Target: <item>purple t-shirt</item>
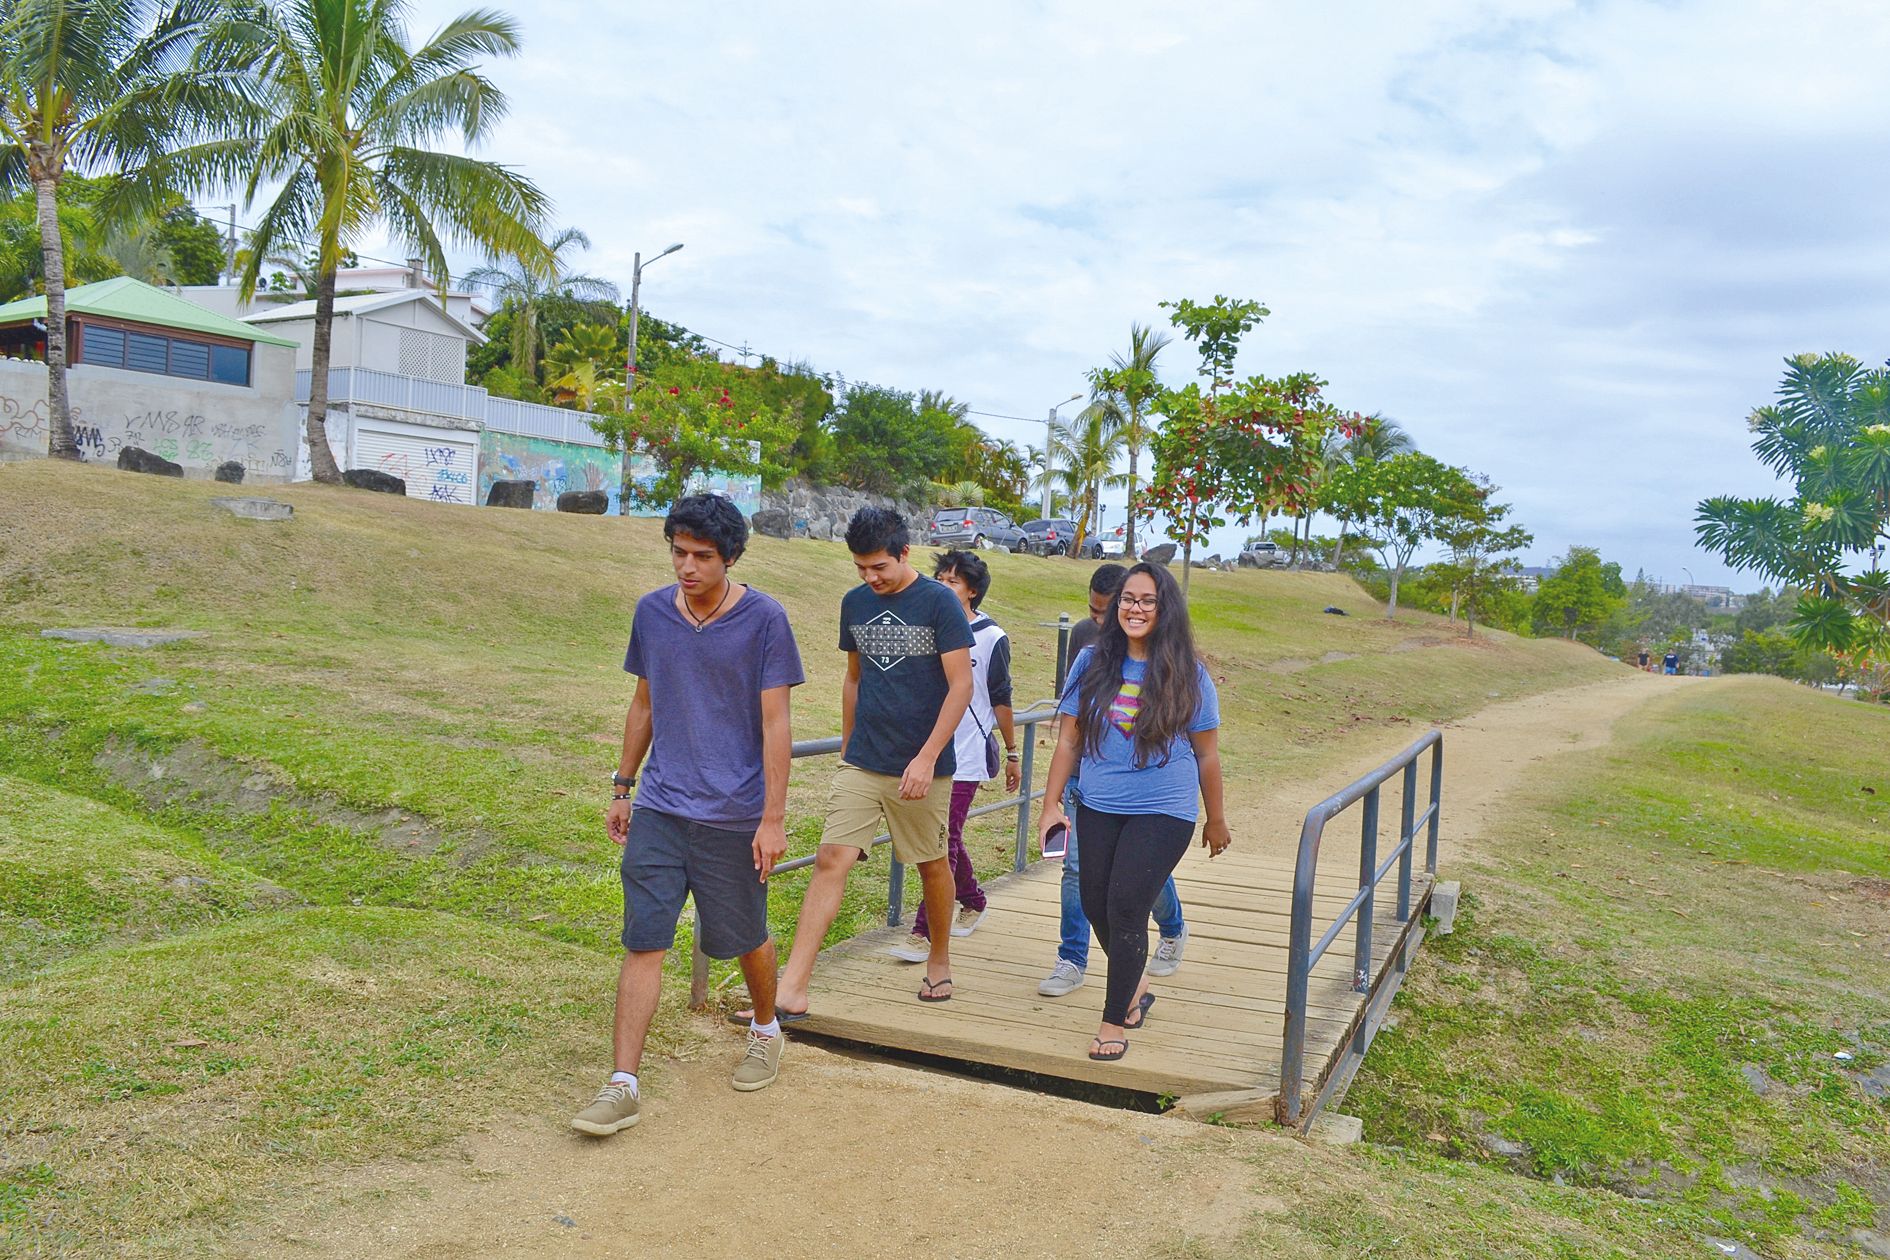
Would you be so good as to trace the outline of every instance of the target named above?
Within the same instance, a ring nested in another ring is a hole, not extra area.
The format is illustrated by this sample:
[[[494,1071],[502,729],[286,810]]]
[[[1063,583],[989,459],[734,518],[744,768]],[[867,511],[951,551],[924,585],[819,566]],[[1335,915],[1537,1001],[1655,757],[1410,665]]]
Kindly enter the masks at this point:
[[[676,584],[642,596],[636,609],[623,668],[648,681],[652,706],[653,744],[639,780],[635,804],[719,828],[744,831],[759,826],[765,810],[761,691],[804,682],[799,651],[784,609],[777,601],[751,587],[725,614],[699,630],[675,608]]]

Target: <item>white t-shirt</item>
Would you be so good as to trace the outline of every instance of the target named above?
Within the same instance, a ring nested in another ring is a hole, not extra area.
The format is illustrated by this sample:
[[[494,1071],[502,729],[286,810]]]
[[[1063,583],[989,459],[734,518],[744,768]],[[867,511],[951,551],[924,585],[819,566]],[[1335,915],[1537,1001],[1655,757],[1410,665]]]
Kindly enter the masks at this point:
[[[1002,756],[1002,732],[995,729],[994,706],[1011,706],[1010,646],[1006,632],[988,617],[974,613],[971,625],[973,640],[971,656],[973,689],[970,703],[954,734],[956,765],[954,781],[981,782],[986,778],[985,737],[988,732],[997,734]]]

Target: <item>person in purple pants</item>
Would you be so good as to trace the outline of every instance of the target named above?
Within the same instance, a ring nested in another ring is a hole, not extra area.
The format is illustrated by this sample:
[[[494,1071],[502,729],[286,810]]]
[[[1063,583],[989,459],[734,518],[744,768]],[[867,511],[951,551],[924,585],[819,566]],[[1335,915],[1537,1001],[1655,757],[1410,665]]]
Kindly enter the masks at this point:
[[[966,612],[974,640],[971,652],[973,683],[972,699],[954,734],[956,767],[948,817],[948,853],[958,907],[950,932],[955,936],[970,936],[985,915],[987,904],[962,836],[973,799],[985,779],[996,775],[997,737],[1002,734],[1004,774],[1008,792],[1016,793],[1021,781],[1013,720],[1010,643],[1004,629],[978,611],[991,585],[989,565],[973,552],[951,549],[935,559],[935,577],[957,595]],[[888,951],[903,962],[924,963],[929,952],[926,910],[921,904],[908,942]]]

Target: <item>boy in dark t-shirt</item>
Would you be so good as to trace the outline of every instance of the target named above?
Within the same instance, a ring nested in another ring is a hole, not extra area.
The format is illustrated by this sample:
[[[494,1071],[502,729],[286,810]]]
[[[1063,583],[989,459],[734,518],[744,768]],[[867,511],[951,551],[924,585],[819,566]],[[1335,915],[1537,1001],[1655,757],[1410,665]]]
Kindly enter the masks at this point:
[[[778,1017],[787,1022],[805,1015],[816,956],[837,914],[849,871],[867,852],[884,819],[896,859],[920,870],[930,928],[930,953],[918,997],[927,1003],[949,1000],[953,992],[948,953],[955,887],[948,860],[947,823],[955,765],[954,734],[972,693],[970,650],[974,639],[959,599],[943,584],[920,575],[909,563],[909,534],[904,518],[891,510],[869,507],[854,514],[846,538],[863,583],[842,598],[839,646],[849,657],[842,698],[842,763],[834,777],[822,841],[801,911],[790,957],[781,974],[776,999]]]

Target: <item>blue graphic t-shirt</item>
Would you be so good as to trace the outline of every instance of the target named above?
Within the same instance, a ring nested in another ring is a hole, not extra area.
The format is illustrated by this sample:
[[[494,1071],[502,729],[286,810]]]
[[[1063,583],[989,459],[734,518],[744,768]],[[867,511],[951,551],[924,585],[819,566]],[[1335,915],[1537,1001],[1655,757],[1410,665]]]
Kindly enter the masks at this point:
[[[842,754],[844,762],[877,774],[901,776],[931,734],[949,691],[941,659],[942,653],[972,648],[973,636],[957,595],[938,581],[920,576],[899,593],[882,597],[863,584],[846,593],[841,606],[840,650],[859,654],[861,677],[851,736]],[[952,776],[956,767],[953,744],[948,740],[936,763],[935,776]]]
[[[1099,753],[1083,752],[1079,767],[1082,802],[1090,808],[1115,815],[1162,814],[1190,821],[1198,819],[1200,797],[1199,766],[1188,734],[1177,735],[1168,747],[1165,765],[1158,756],[1142,767],[1136,767],[1133,731],[1142,703],[1147,662],[1125,657],[1120,683],[1109,709]],[[1205,668],[1197,663],[1200,699],[1190,734],[1215,729],[1220,725],[1217,689]],[[1095,648],[1086,648],[1071,665],[1058,712],[1076,716],[1080,710],[1080,679],[1096,659]]]

